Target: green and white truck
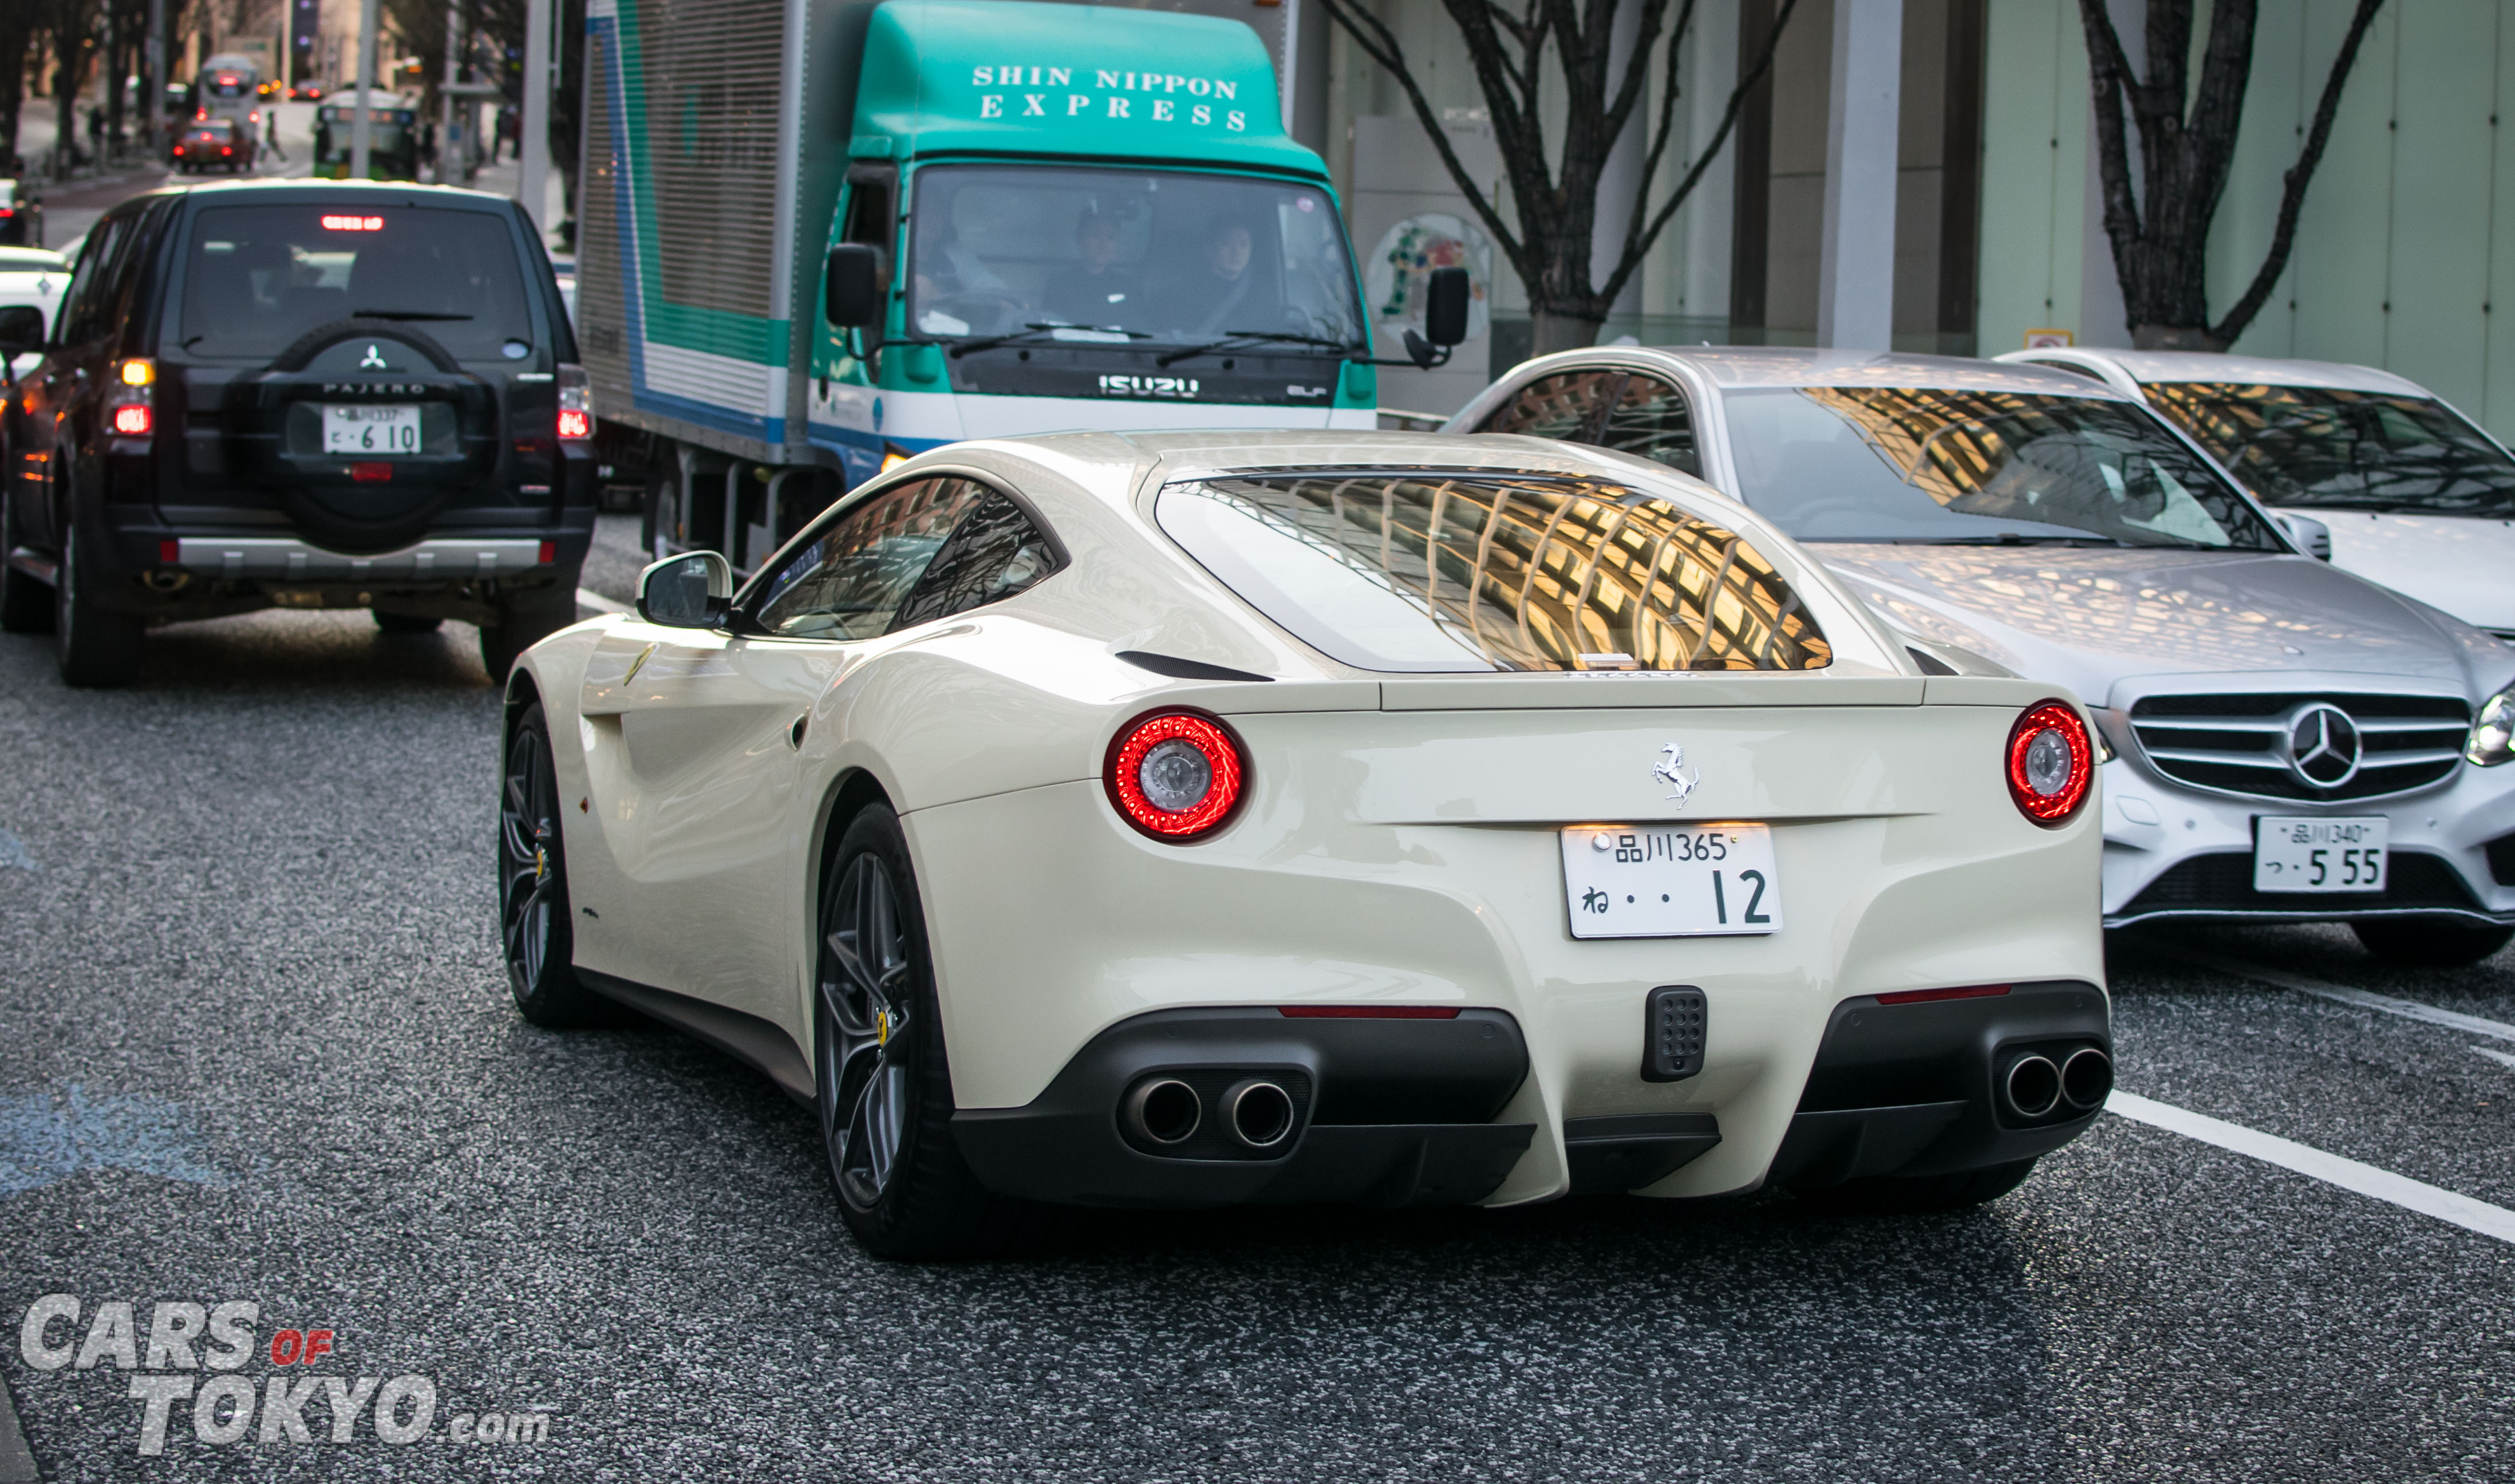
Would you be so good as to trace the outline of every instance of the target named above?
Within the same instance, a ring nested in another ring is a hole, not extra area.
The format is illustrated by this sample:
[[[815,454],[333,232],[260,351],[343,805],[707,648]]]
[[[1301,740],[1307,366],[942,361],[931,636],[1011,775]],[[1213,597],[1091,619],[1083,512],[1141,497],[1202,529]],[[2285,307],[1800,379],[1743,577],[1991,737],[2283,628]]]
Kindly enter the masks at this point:
[[[648,539],[656,553],[708,546],[747,569],[831,499],[902,457],[956,439],[1075,429],[1374,428],[1376,382],[1353,258],[1323,161],[1286,135],[1272,60],[1255,31],[1234,20],[1129,8],[1009,0],[592,0],[579,214],[577,333],[601,418],[648,444]]]

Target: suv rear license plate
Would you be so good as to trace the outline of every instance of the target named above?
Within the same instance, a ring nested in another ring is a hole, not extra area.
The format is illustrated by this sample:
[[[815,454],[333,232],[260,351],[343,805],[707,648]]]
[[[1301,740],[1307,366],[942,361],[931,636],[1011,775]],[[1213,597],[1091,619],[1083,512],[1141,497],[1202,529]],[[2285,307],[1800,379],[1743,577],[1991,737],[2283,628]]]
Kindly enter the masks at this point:
[[[1597,938],[1772,933],[1782,925],[1782,912],[1769,827],[1749,822],[1690,826],[1587,825],[1559,831],[1572,934],[1577,938]]]
[[[323,450],[326,455],[384,456],[420,453],[422,442],[420,407],[413,405],[326,405],[322,406]]]
[[[2352,817],[2261,817],[2257,819],[2253,868],[2253,889],[2265,893],[2368,893],[2385,890],[2388,860],[2389,817],[2380,815]]]

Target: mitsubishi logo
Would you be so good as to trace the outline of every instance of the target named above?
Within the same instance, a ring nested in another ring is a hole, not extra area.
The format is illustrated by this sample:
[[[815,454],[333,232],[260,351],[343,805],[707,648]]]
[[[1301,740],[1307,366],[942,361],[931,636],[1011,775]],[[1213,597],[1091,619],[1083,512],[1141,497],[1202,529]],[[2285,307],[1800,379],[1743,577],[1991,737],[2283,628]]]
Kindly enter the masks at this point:
[[[389,369],[388,362],[381,352],[380,348],[376,343],[370,343],[362,358],[358,363],[357,369]]]
[[[2290,721],[2288,747],[2289,767],[2311,786],[2326,789],[2335,788],[2347,782],[2360,767],[2362,743],[2359,729],[2346,712],[2329,703],[2315,703],[2294,714]]]
[[[1654,778],[1670,786],[1674,791],[1666,798],[1681,808],[1700,783],[1699,770],[1686,767],[1684,750],[1680,744],[1670,743],[1662,749],[1662,755],[1651,770]]]

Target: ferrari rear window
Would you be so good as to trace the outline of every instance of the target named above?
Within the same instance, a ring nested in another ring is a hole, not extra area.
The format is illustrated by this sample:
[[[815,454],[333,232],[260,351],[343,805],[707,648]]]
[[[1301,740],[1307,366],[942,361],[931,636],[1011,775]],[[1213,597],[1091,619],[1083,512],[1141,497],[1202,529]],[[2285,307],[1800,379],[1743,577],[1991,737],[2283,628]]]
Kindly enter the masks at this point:
[[[1353,667],[1383,672],[1811,670],[1831,664],[1831,647],[1788,582],[1743,536],[1661,500],[1607,481],[1492,472],[1368,471],[1220,477],[1165,486],[1154,509],[1160,527],[1229,589],[1305,643]]]

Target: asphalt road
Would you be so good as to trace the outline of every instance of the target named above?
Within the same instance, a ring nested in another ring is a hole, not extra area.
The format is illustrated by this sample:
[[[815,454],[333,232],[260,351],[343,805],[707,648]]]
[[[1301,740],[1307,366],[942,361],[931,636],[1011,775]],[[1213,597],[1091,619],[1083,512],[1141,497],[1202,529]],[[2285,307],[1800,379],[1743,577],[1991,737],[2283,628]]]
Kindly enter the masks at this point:
[[[2515,1245],[2113,1115],[2004,1200],[1967,1215],[1885,1219],[1819,1218],[1778,1194],[1681,1207],[1611,1198],[1503,1212],[1099,1216],[1037,1258],[922,1268],[868,1261],[841,1228],[808,1117],[754,1073],[665,1030],[535,1031],[510,1010],[492,943],[495,696],[461,627],[423,639],[382,638],[363,615],[270,614],[164,631],[132,691],[69,693],[35,638],[0,647],[0,1337],[45,1295],[74,1295],[81,1312],[0,1348],[0,1377],[48,1479],[353,1477],[845,1480],[2507,1479],[2515,1463]],[[2384,971],[2336,932],[2283,930],[2117,942],[2114,968],[2123,1088],[2500,1205],[2515,1205],[2515,1068],[2473,1051],[2512,1042],[2370,1010],[2196,967],[2195,948],[2515,1023],[2515,963],[2443,975]],[[143,1455],[145,1415],[103,1310],[129,1302],[143,1362],[159,1303],[254,1303],[253,1355],[240,1371],[173,1373],[180,1386],[297,1385],[308,1434],[200,1441],[191,1401],[169,1401],[162,1454]],[[398,1384],[394,1422],[416,1422],[418,1376],[434,1394],[429,1437],[381,1442],[369,1415],[337,1446],[309,1373]],[[280,1332],[329,1331],[330,1355],[285,1369],[266,1349]],[[485,1415],[523,1414],[539,1441],[461,1445]],[[90,1369],[29,1363],[76,1340],[102,1358]]]

